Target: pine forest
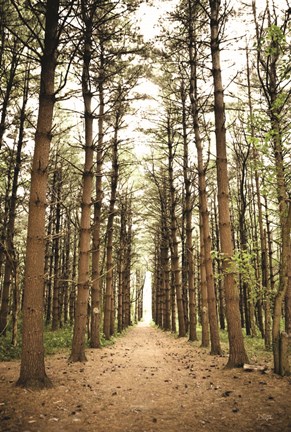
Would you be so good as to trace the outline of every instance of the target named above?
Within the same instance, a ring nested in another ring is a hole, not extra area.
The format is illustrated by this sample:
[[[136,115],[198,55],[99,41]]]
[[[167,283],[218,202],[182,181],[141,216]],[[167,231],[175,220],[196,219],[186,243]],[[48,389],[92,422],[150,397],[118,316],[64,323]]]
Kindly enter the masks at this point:
[[[291,426],[291,233],[291,95],[291,5],[289,0],[0,0],[0,415],[0,431],[136,431],[288,431]]]

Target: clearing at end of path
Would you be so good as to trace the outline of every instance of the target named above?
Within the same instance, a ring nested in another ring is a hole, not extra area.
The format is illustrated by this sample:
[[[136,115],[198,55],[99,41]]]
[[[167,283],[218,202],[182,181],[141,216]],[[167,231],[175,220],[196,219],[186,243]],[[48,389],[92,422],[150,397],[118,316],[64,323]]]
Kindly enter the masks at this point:
[[[130,329],[111,346],[98,350],[87,349],[88,361],[85,365],[81,363],[67,364],[68,354],[51,357],[46,359],[47,371],[54,384],[54,388],[41,391],[33,391],[14,387],[19,371],[19,362],[7,362],[0,364],[0,430],[10,432],[52,432],[56,431],[79,432],[172,432],[192,431],[227,432],[256,432],[263,431],[280,432],[291,431],[291,392],[290,379],[278,377],[272,373],[246,372],[240,369],[225,370],[226,357],[209,356],[208,350],[199,348],[199,343],[189,343],[186,338],[179,339],[170,334],[146,325],[141,324]]]

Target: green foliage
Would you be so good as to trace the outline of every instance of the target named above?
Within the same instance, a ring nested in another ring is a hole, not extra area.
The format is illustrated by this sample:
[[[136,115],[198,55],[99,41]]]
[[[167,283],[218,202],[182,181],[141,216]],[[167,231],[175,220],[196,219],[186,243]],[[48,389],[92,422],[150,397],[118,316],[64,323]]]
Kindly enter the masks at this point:
[[[272,56],[279,56],[282,51],[286,48],[286,38],[281,28],[274,24],[271,24],[266,30],[265,38],[262,40],[266,43],[265,50],[266,54]]]
[[[101,336],[100,343],[101,343],[101,347],[104,347],[114,345],[115,341],[116,341],[116,337],[115,336],[111,336],[110,339],[107,340],[104,335],[103,333]],[[120,335],[122,334],[118,334],[118,336]]]
[[[253,264],[256,257],[254,252],[251,253],[247,251],[243,250],[238,250],[234,252],[233,261],[236,265],[237,272],[240,276],[243,282],[247,283],[252,289],[253,295],[255,291],[254,288],[258,289],[260,285],[257,279],[255,269]]]
[[[255,252],[251,252],[239,249],[234,252],[231,263],[229,263],[228,268],[228,272],[234,273],[237,277],[239,276],[243,282],[245,282],[253,288],[259,288],[259,283],[256,277],[255,269],[254,264],[255,256]],[[224,257],[222,253],[213,250],[211,253],[212,259],[223,261]],[[221,274],[216,274],[215,277],[217,280],[222,279],[223,275]]]
[[[45,327],[44,334],[44,339],[45,355],[50,355],[55,354],[63,350],[67,350],[71,349],[72,340],[73,332],[73,326],[67,325],[62,328],[56,331],[52,331],[50,326]],[[0,337],[0,361],[7,361],[16,360],[20,359],[21,355],[21,329],[19,329],[19,342],[16,347],[11,344],[11,340],[12,336],[9,328],[5,337]],[[117,333],[108,340],[104,339],[104,335],[101,335],[101,347],[111,346],[115,344],[117,338],[126,334],[127,330],[125,330],[121,333]],[[89,347],[89,343],[87,343],[87,347]],[[21,328],[21,322],[20,325]]]
[[[3,336],[0,337],[0,361],[8,361],[16,359],[19,359],[21,354],[21,345],[19,344],[15,346],[14,347],[11,343],[11,332],[7,332],[7,334],[5,337]]]
[[[50,355],[58,352],[63,349],[70,348],[71,346],[72,340],[73,328],[68,325],[56,331],[51,331],[51,328],[46,328],[44,334],[44,338],[45,354]]]
[[[256,363],[272,362],[272,352],[265,349],[264,339],[258,336],[256,337],[246,336],[243,328],[245,346],[250,360],[252,363]],[[228,335],[227,330],[220,330],[219,334],[220,338],[221,346],[224,353],[227,354],[229,345],[228,340]],[[200,346],[201,342],[202,329],[201,326],[197,326],[197,331],[198,341],[194,342],[195,345]]]
[[[56,331],[51,331],[50,327],[46,327],[44,333],[44,338],[45,354],[50,355],[60,351],[71,347],[73,329],[68,325]],[[19,359],[21,355],[21,322],[19,327],[19,340],[17,346],[13,346],[11,343],[12,335],[9,328],[5,337],[0,337],[0,361],[7,361],[17,359]]]

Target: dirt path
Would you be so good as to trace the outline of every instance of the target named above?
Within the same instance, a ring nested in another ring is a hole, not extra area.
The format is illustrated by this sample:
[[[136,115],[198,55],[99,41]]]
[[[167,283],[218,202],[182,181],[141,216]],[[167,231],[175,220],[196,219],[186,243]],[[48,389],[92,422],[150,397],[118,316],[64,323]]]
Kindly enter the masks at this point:
[[[67,364],[67,355],[51,357],[47,359],[47,370],[55,385],[53,389],[40,391],[29,391],[15,387],[14,383],[18,376],[19,362],[0,363],[0,431],[43,432],[63,431],[74,432],[180,432],[184,431],[249,432],[267,431],[276,432],[291,431],[291,388],[289,379],[277,377],[271,373],[263,375],[257,372],[248,373],[241,370],[224,370],[225,358],[211,356],[195,344],[189,344],[186,339],[177,339],[169,334],[145,325],[140,325],[130,329],[124,337],[118,339],[115,345],[99,350],[88,350],[88,360],[86,364]]]

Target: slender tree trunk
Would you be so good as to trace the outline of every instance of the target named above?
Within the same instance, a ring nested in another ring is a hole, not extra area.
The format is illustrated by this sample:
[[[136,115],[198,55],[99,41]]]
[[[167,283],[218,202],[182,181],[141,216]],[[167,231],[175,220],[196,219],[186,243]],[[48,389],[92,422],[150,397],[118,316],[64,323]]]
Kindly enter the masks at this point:
[[[11,62],[9,68],[9,73],[3,99],[1,106],[0,129],[0,150],[3,144],[3,138],[6,128],[6,120],[8,113],[8,108],[11,101],[11,96],[15,83],[15,77],[20,58],[20,54],[17,48],[17,40],[15,36],[13,44]],[[5,42],[4,45],[5,48]]]
[[[2,276],[3,270],[3,264],[5,263],[5,259],[9,259],[8,253],[6,248],[7,234],[7,230],[9,218],[9,212],[10,198],[12,183],[13,161],[11,157],[6,170],[7,174],[7,180],[5,190],[5,195],[3,200],[4,204],[4,211],[2,214],[1,234],[0,247],[0,281],[4,277]]]
[[[61,215],[61,187],[62,177],[61,168],[56,166],[55,168],[53,186],[53,190],[55,201],[56,212],[55,213],[55,226],[53,242],[54,260],[54,269],[53,298],[52,321],[52,330],[54,331],[60,328],[60,321],[59,317],[60,309],[60,246]]]
[[[178,332],[177,331],[177,316],[176,297],[176,290],[174,274],[173,263],[171,259],[171,281],[170,279],[171,287],[171,331],[174,333]]]
[[[13,346],[17,346],[18,330],[18,317],[20,302],[20,297],[19,276],[19,272],[17,266],[15,267],[14,278],[14,289],[13,294],[12,315],[12,336],[11,343]]]
[[[93,181],[93,158],[94,154],[93,143],[93,115],[91,106],[92,100],[92,95],[90,81],[90,67],[92,50],[93,17],[95,10],[93,6],[88,12],[85,0],[82,0],[82,16],[85,27],[84,34],[84,51],[83,60],[82,89],[84,105],[85,123],[85,160],[83,176],[82,205],[79,242],[80,248],[79,252],[78,275],[78,287],[73,338],[72,345],[72,350],[69,361],[73,362],[82,361],[86,361],[85,348],[85,342],[88,308],[89,289],[90,281],[89,277],[90,261],[90,225]]]
[[[137,271],[137,277],[138,295],[138,311],[137,315],[138,321],[141,321],[143,317],[143,299],[144,291],[145,275],[141,273],[141,271],[139,268]]]
[[[211,255],[212,245],[210,234],[209,218],[207,200],[205,173],[202,160],[202,150],[196,140],[196,144],[199,155],[198,156],[199,184],[199,201],[202,223],[202,230],[204,253],[204,258],[206,277],[209,320],[211,343],[211,355],[220,355],[222,352],[220,345],[217,310],[213,270],[213,264]]]
[[[124,206],[121,202],[120,217],[120,222],[119,245],[120,243],[118,258],[118,276],[119,274],[118,281],[118,331],[120,334],[124,327],[124,312],[123,314],[124,308],[124,290],[123,292],[124,284],[124,265],[125,243],[125,221]],[[153,294],[153,300],[155,297]],[[155,316],[154,312],[152,316]]]
[[[202,223],[202,219],[200,215],[200,297],[200,312],[202,331],[202,336],[201,347],[209,347],[209,318],[208,301],[207,280],[205,264],[205,253],[203,232]]]
[[[78,241],[78,233],[76,227],[74,231],[73,250],[72,271],[72,280],[70,293],[69,306],[69,311],[70,325],[73,325],[75,317],[75,313],[76,287],[76,271],[77,267]]]
[[[222,281],[221,275],[222,273],[221,262],[218,258],[217,263],[217,273],[219,276],[217,284],[218,284],[219,307],[219,318],[220,328],[225,331],[225,302],[224,287]],[[216,251],[220,251],[219,229],[218,221],[217,208],[216,201],[216,197],[214,196],[213,208],[214,212],[215,237],[216,241]]]
[[[49,206],[48,225],[46,242],[45,261],[44,273],[45,275],[45,317],[46,317],[45,321],[47,325],[51,322],[52,299],[52,275],[53,261],[52,238],[52,229],[54,213],[53,202],[51,202]]]
[[[20,118],[19,133],[16,152],[16,156],[13,176],[11,194],[9,205],[8,223],[6,229],[6,247],[7,255],[5,265],[3,286],[0,315],[0,334],[5,335],[6,331],[8,312],[9,314],[9,301],[10,287],[13,274],[14,276],[14,281],[19,280],[16,278],[17,272],[17,264],[16,253],[14,245],[14,233],[16,216],[17,196],[20,168],[21,170],[21,156],[24,137],[24,125],[26,117],[26,109],[28,97],[29,83],[29,76],[30,72],[28,68],[25,74],[22,105],[20,113]],[[17,295],[14,294],[13,298],[16,302]],[[14,288],[17,292],[18,287],[14,286]]]
[[[183,145],[183,172],[185,192],[185,208],[186,230],[186,265],[188,286],[189,298],[189,340],[193,341],[197,340],[196,319],[196,303],[194,275],[193,241],[192,234],[192,210],[193,206],[192,202],[191,183],[189,164],[189,155],[188,142],[186,118],[186,93],[183,85],[181,90],[182,108]]]
[[[179,337],[184,337],[186,333],[184,314],[182,291],[181,278],[181,271],[179,261],[177,230],[176,207],[176,194],[173,175],[173,145],[172,141],[171,132],[170,120],[168,119],[167,131],[168,135],[168,153],[169,151],[168,160],[169,183],[171,202],[171,252],[172,268],[175,285],[176,297],[178,314],[179,330]]]
[[[268,38],[262,38],[263,31],[267,30],[258,22],[256,12],[256,2],[252,3],[257,39],[257,71],[267,104],[267,113],[269,117],[273,154],[275,161],[275,170],[279,221],[280,227],[281,247],[279,277],[279,286],[275,298],[273,314],[273,324],[272,328],[273,346],[274,369],[275,373],[280,373],[281,368],[280,361],[280,324],[282,312],[282,305],[288,290],[291,290],[291,274],[290,270],[291,248],[290,232],[291,228],[291,207],[287,181],[285,176],[284,153],[282,138],[282,113],[287,102],[285,98],[285,84],[283,85],[279,78],[279,59],[283,57],[284,53],[282,49],[283,45],[281,37],[271,31],[267,34]],[[268,30],[273,30],[273,26],[277,26],[277,16],[275,15],[273,21],[271,19],[271,10],[268,3],[265,10],[268,26]],[[280,27],[287,29],[288,14],[286,14],[284,26]],[[267,40],[267,47],[261,44]]]
[[[69,306],[69,288],[70,268],[71,270],[70,263],[70,254],[71,232],[71,226],[69,221],[68,220],[68,215],[67,213],[66,233],[66,237],[64,242],[63,273],[63,280],[64,302],[64,324],[67,324],[69,320],[68,318]]]
[[[116,117],[114,137],[112,148],[112,165],[111,188],[111,192],[108,218],[106,236],[107,240],[106,251],[106,275],[105,298],[104,321],[104,333],[105,339],[109,340],[112,332],[112,319],[113,281],[113,240],[114,226],[113,226],[115,214],[115,206],[117,189],[119,165],[118,162],[118,133],[120,117],[120,113],[116,112]]]
[[[265,325],[262,333],[265,341],[265,346],[268,350],[271,345],[271,325],[270,302],[270,285],[268,271],[266,240],[263,224],[263,219],[259,174],[257,169],[258,155],[256,149],[253,147],[253,152],[255,163],[255,168],[254,173],[257,202],[258,216],[258,223],[260,235],[261,257],[261,275],[263,294],[265,301]],[[246,49],[247,74],[248,96],[248,103],[250,116],[251,134],[252,139],[254,142],[255,136],[254,116],[253,109],[253,105],[251,89],[251,78],[249,56],[249,50],[247,46]],[[261,298],[258,298],[259,306],[262,302]]]
[[[182,204],[181,209],[182,213],[181,228],[181,266],[182,286],[183,308],[184,312],[185,330],[188,334],[189,326],[189,314],[188,281],[188,265],[187,261],[186,238],[186,229],[185,225],[186,221],[186,214],[185,201],[184,192],[182,189]]]
[[[265,344],[266,349],[271,349],[271,326],[272,320],[271,320],[270,297],[270,281],[268,255],[267,243],[266,232],[263,225],[263,216],[261,199],[260,186],[260,182],[259,175],[257,169],[255,169],[255,180],[257,201],[258,215],[258,221],[260,237],[261,255],[261,275],[264,300],[265,320],[264,329],[263,333]],[[254,159],[257,160],[258,156],[255,151]],[[266,209],[267,212],[267,206]]]
[[[22,349],[20,375],[17,385],[28,387],[42,387],[52,385],[46,374],[44,359],[43,328],[44,269],[45,247],[45,211],[48,174],[49,153],[52,133],[52,126],[55,97],[54,79],[57,62],[58,30],[58,18],[59,0],[47,0],[46,7],[46,15],[44,49],[41,61],[40,89],[38,118],[36,130],[32,169],[29,208],[24,287],[23,313]]]
[[[170,308],[170,292],[169,269],[169,243],[167,222],[165,216],[162,216],[161,227],[162,234],[161,237],[161,253],[160,251],[161,259],[162,285],[164,300],[162,327],[166,330],[170,330],[171,327],[170,322],[171,313]]]
[[[203,248],[204,265],[202,262],[203,273],[205,270],[206,276],[208,309],[211,340],[211,354],[221,354],[220,342],[218,324],[215,289],[213,271],[213,264],[211,256],[212,245],[210,232],[209,217],[206,186],[206,168],[203,161],[203,150],[199,124],[197,100],[198,100],[197,81],[197,61],[196,36],[195,32],[192,6],[189,0],[189,13],[190,17],[189,24],[189,55],[191,72],[190,77],[190,94],[191,108],[194,130],[195,142],[197,151],[198,167],[199,197],[199,206],[201,218],[201,233],[202,237],[201,244]]]
[[[275,298],[273,318],[273,329],[272,327],[273,343],[274,369],[275,373],[280,373],[280,323],[282,311],[282,304],[285,296],[290,288],[291,280],[290,264],[291,256],[291,243],[290,239],[291,223],[291,205],[289,201],[286,187],[284,171],[281,136],[279,125],[277,121],[277,116],[274,115],[272,128],[274,132],[274,138],[277,184],[277,191],[279,207],[279,216],[281,231],[281,249],[280,270],[279,287]],[[286,302],[287,306],[291,306]]]
[[[94,219],[92,237],[93,244],[92,257],[92,282],[91,305],[91,331],[90,346],[93,348],[101,348],[100,337],[101,311],[101,289],[100,266],[100,243],[101,221],[101,213],[103,193],[102,186],[102,173],[104,146],[104,112],[105,108],[104,95],[104,48],[102,38],[100,44],[100,69],[98,85],[99,99],[98,126],[97,158],[96,179],[96,199],[94,205]]]
[[[125,328],[132,324],[131,321],[131,299],[130,295],[131,291],[131,255],[132,247],[131,249],[132,237],[132,222],[131,197],[128,202],[127,213],[127,227],[126,240],[125,263],[124,275],[125,287],[125,294],[126,298],[125,307]]]
[[[270,115],[275,161],[279,215],[280,226],[281,230],[281,251],[280,268],[279,287],[275,298],[274,309],[273,327],[272,331],[273,339],[273,345],[274,367],[275,373],[280,373],[280,360],[279,356],[280,348],[280,322],[282,310],[282,305],[284,298],[289,290],[291,290],[291,274],[290,270],[291,250],[291,241],[290,237],[291,225],[291,205],[286,182],[282,141],[282,134],[280,122],[280,109],[277,103],[277,72],[276,67],[277,59],[276,54],[273,58],[271,55],[269,76],[270,80],[269,88],[270,94]],[[287,297],[286,302],[287,306],[291,308]],[[276,40],[274,43],[277,44]]]
[[[229,357],[227,367],[241,367],[244,363],[248,363],[248,357],[245,350],[242,331],[240,324],[239,297],[235,280],[232,260],[233,256],[233,243],[231,227],[229,194],[228,175],[226,148],[225,110],[224,105],[224,99],[220,65],[219,30],[219,22],[220,0],[209,0],[211,17],[210,23],[211,39],[211,43],[212,69],[214,85],[214,102],[215,124],[217,163],[218,209],[219,217],[220,239],[222,258],[222,266],[224,281],[224,287],[226,306],[226,315],[228,327],[229,347]]]

